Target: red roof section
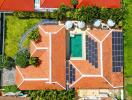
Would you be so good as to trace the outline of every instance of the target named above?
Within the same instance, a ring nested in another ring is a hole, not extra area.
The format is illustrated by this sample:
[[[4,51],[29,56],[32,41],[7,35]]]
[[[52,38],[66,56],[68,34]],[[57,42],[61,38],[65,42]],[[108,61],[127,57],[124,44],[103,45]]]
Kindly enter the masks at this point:
[[[108,8],[120,8],[121,6],[121,1],[119,0],[78,0],[78,3],[77,8],[80,8],[82,6],[94,6]]]
[[[71,1],[69,0],[55,0],[57,1],[49,0],[40,0],[40,4],[42,8],[58,8],[63,4],[67,6],[71,6]]]
[[[34,0],[0,0],[0,10],[3,11],[34,11]]]
[[[16,81],[16,83],[19,87],[19,89],[24,90],[28,90],[47,89],[59,89],[57,90],[64,89],[65,87],[65,71],[66,47],[66,40],[65,42],[66,36],[66,31],[63,25],[41,25],[40,27],[39,25],[40,40],[37,42],[35,42],[31,41],[30,46],[30,52],[32,57],[39,57],[40,61],[41,61],[40,65],[36,67],[32,66],[29,66],[25,68],[21,68],[17,66]],[[51,72],[52,74],[52,83],[47,83],[50,79],[50,70]],[[50,69],[50,58],[52,62],[51,68],[52,66],[52,70],[51,71]],[[49,57],[50,51],[50,49],[52,54],[51,58]],[[51,34],[51,39],[50,37]],[[61,40],[61,45],[60,43]],[[58,72],[59,70],[59,74]]]
[[[66,65],[66,32],[65,28],[62,28],[61,31],[60,30],[57,34],[53,34],[52,37],[52,73],[53,81],[56,81],[60,83],[65,87],[66,81],[65,77],[66,73],[65,67]]]
[[[20,90],[41,90],[48,89],[52,89],[57,90],[55,89],[59,90],[63,90],[62,86],[61,88],[60,85],[52,83],[53,84],[45,83],[46,82],[39,80],[41,81],[24,81],[19,87]]]
[[[95,40],[94,41],[98,42],[98,64],[99,64],[98,68],[94,68],[87,60],[70,60],[71,63],[76,70],[75,71],[75,83],[74,81],[71,85],[70,83],[70,87],[75,87],[76,89],[80,88],[84,89],[89,88],[87,89],[98,88],[109,88],[118,87],[118,88],[123,86],[123,73],[121,72],[112,72],[112,30],[108,30],[92,29],[94,30],[89,30],[88,33],[89,33],[88,36]],[[103,69],[103,76],[101,76],[101,68],[100,63],[101,58],[100,51],[100,42],[102,42],[102,55]],[[79,69],[80,72],[79,75],[77,74]],[[117,31],[119,30],[114,30]],[[90,75],[92,76],[87,76]],[[98,76],[99,74],[100,76]]]
[[[101,89],[108,88],[112,88],[109,83],[105,81],[102,77],[86,77],[82,78],[73,86],[77,89]]]
[[[39,42],[35,42],[31,41],[30,48],[30,52],[33,57],[37,57],[41,60],[41,64],[37,67],[31,66],[29,66],[25,68],[16,67],[17,71],[16,72],[16,84],[18,85],[20,89],[25,90],[49,89],[56,89],[60,90],[61,89],[65,89],[66,85],[66,58],[67,38],[66,31],[64,25],[40,25],[39,28],[40,38]],[[121,88],[123,85],[123,73],[121,72],[112,72],[112,31],[114,30],[108,30],[92,29],[94,30],[85,31],[88,32],[84,35],[91,37],[93,40],[97,42],[98,51],[98,68],[95,68],[89,61],[84,59],[82,60],[76,59],[78,60],[69,60],[69,64],[72,64],[75,69],[75,80],[74,82],[69,84],[70,87],[75,87],[76,89],[80,88],[84,89],[86,88],[91,89],[96,88],[94,89],[103,88]],[[52,77],[51,79],[52,81],[51,85],[49,82],[50,78],[50,74]],[[50,66],[52,66],[52,69],[50,69]],[[103,75],[100,74],[103,72]]]

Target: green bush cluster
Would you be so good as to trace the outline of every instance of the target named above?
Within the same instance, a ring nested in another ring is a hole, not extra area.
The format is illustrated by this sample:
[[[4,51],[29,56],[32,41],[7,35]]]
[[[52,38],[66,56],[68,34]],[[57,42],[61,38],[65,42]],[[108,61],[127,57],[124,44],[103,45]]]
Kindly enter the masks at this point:
[[[33,40],[34,41],[38,41],[40,39],[40,35],[38,29],[36,29],[32,31],[29,35],[29,39]]]
[[[36,13],[32,12],[15,12],[14,15],[16,15],[18,17],[23,18],[28,16],[28,18],[37,17],[41,18],[54,19],[63,21],[66,20],[80,20],[84,21],[88,23],[94,21],[96,19],[101,19],[105,21],[109,19],[110,19],[114,20],[117,24],[122,22],[119,22],[123,20],[124,9],[122,8],[118,9],[112,8],[108,9],[110,8],[103,8],[93,7],[89,6],[87,7],[82,6],[82,7],[78,9],[74,9],[64,5],[61,5],[59,9],[55,10],[52,12],[37,12],[39,13],[35,12]]]
[[[38,66],[40,61],[38,57],[31,57],[29,60],[29,64],[31,65]]]
[[[5,55],[2,57],[2,55],[0,55],[0,69],[7,68],[5,69],[10,69],[15,66],[15,62],[14,59]]]
[[[38,66],[39,64],[39,59],[36,57],[30,57],[30,54],[28,50],[26,49],[22,49],[24,50],[20,50],[16,55],[15,61],[16,65],[17,65],[24,68],[25,67],[29,66],[30,65]]]
[[[67,90],[69,91],[63,90],[60,91],[56,90],[37,90],[39,91],[32,90],[34,91],[29,91],[28,94],[29,97],[31,97],[31,100],[74,100],[75,98],[75,91],[73,90]]]
[[[24,49],[25,50],[20,50],[16,55],[15,61],[17,63],[15,64],[21,67],[25,67],[29,65],[30,54],[29,51]]]
[[[71,4],[72,4],[75,9],[77,4],[78,6],[78,0],[71,0]]]
[[[15,93],[19,91],[16,85],[11,85],[7,86],[3,86],[2,88],[4,93],[12,92]]]

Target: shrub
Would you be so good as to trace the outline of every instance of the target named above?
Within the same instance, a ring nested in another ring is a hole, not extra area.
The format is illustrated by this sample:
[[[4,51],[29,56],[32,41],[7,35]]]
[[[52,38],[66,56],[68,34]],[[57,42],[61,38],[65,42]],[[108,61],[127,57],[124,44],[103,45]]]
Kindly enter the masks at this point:
[[[78,0],[71,0],[71,4],[72,4],[75,9],[77,4],[78,6]]]
[[[87,18],[86,14],[87,16],[86,10],[84,6],[83,6],[80,8],[75,10],[75,15],[74,13],[75,17],[74,15],[75,19],[76,19],[80,21],[85,21],[86,23],[87,19]]]
[[[15,93],[19,91],[20,90],[18,90],[16,85],[11,85],[9,86],[3,86],[2,90],[3,89],[4,89],[3,92],[6,93],[11,92]]]
[[[69,19],[71,19],[73,17],[73,13],[75,12],[67,11],[66,13],[66,17]]]
[[[15,67],[15,62],[13,58],[6,56],[4,58],[3,66],[5,66],[5,68],[10,69],[11,67]]]
[[[21,67],[27,67],[29,64],[30,55],[28,50],[24,49],[25,50],[20,50],[17,54],[15,60],[16,65],[20,66]]]
[[[0,55],[0,69],[3,69],[4,68],[3,64],[2,55]]]
[[[13,15],[19,18],[43,18],[43,15],[42,17],[43,13],[41,12],[13,12]]]
[[[40,35],[38,29],[33,30],[30,34],[29,37],[31,40],[38,41],[40,39]]]
[[[99,16],[100,14],[100,19],[106,21],[108,20],[111,15],[110,16],[109,9],[105,8],[100,8],[99,13],[100,11]]]
[[[2,55],[0,55],[0,69],[6,68],[9,69],[15,66],[15,62],[14,59],[5,55],[3,58],[3,61],[2,59]]]
[[[67,90],[59,90],[61,91],[57,90],[40,90],[34,91],[36,90],[31,90],[28,92],[28,96],[33,100],[44,100],[42,99],[49,100],[75,100],[75,90],[70,90],[72,89],[65,91]]]
[[[52,12],[48,12],[48,11],[44,13],[40,12],[15,12],[14,15],[21,18],[35,18],[33,17],[38,18],[45,18],[49,19],[51,18],[56,19],[62,21],[64,21],[68,19],[69,20],[76,20],[88,22],[92,22],[96,19],[102,19],[104,21],[108,21],[106,20],[110,19],[114,20],[118,25],[119,21],[120,21],[124,19],[124,12],[126,12],[124,8],[117,9],[113,8],[109,9],[110,8],[100,8],[93,6],[95,7],[89,7],[91,6],[86,7],[82,6],[81,8],[77,9],[73,9],[67,6],[63,5],[61,5],[59,9],[55,10]],[[71,0],[71,2],[74,6],[75,5],[78,3],[78,0]]]
[[[50,12],[48,11],[47,10],[44,14],[44,18],[48,19],[49,17],[50,19]]]
[[[30,66],[31,65],[38,66],[39,64],[39,58],[37,57],[31,57],[29,61]]]

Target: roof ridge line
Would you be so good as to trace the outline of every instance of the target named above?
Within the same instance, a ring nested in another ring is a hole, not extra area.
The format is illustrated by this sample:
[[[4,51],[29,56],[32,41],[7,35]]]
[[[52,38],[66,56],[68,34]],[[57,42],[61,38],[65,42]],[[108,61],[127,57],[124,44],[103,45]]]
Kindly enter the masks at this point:
[[[111,29],[103,39],[102,41],[101,39],[101,43],[103,43],[106,38],[112,33],[113,29]]]

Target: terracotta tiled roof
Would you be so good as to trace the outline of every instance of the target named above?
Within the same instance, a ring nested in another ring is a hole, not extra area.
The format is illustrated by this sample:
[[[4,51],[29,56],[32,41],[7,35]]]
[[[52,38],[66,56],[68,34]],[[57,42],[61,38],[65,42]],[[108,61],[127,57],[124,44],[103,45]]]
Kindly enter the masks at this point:
[[[66,40],[65,42],[66,36],[66,31],[63,25],[49,25],[45,27],[42,25],[43,26],[39,26],[40,38],[41,36],[40,41],[36,42],[31,41],[30,48],[30,52],[33,57],[39,57],[40,61],[41,61],[40,65],[36,67],[32,66],[29,66],[25,68],[21,68],[17,66],[16,81],[16,82],[20,89],[25,90],[47,89],[64,89],[65,87],[65,71],[66,47]],[[51,82],[52,82],[51,84],[49,83],[50,77],[50,70],[52,75]],[[52,54],[51,53],[51,58],[50,57],[50,50]],[[50,62],[50,58],[51,60],[51,62]],[[50,66],[50,63],[52,64]],[[52,69],[49,68],[51,67]],[[21,73],[21,77],[20,75]],[[51,31],[48,31],[49,30]],[[54,34],[51,34],[52,33]],[[28,86],[29,85],[31,86]]]
[[[38,81],[24,81],[19,87],[19,89],[24,90],[40,90],[49,89],[53,89],[62,90],[63,88],[59,85],[55,83],[50,84],[48,83],[44,83],[46,82],[40,80]]]
[[[107,80],[115,86],[123,86],[123,73],[118,73],[112,72],[112,34],[111,34],[104,40],[103,45],[103,62],[104,76]]]
[[[42,8],[58,8],[63,4],[65,4],[67,6],[71,6],[71,4],[70,0],[56,0],[55,2],[52,0],[40,0],[41,4],[40,2]]]
[[[100,67],[96,68],[93,66],[91,66],[93,65],[88,62],[90,61],[84,60],[71,60],[71,63],[83,74],[92,75],[96,75],[100,74]]]
[[[92,30],[87,31],[89,32],[95,37],[99,40],[101,41],[110,33],[108,32],[112,32],[108,30],[103,30],[103,31],[100,29],[94,29]]]
[[[70,87],[81,88],[108,88],[119,87],[123,86],[123,73],[121,72],[112,72],[112,30],[89,30],[88,32],[88,36],[95,40],[95,42],[97,38],[98,42],[98,61],[99,65],[98,68],[96,68],[90,64],[87,60],[72,60],[70,61],[73,66],[75,67],[77,73],[79,69],[80,75],[79,77],[78,74],[75,74],[75,78],[76,80],[71,85],[70,83]],[[100,49],[100,45],[102,42],[102,59],[103,60],[101,60]],[[101,75],[101,74],[101,69],[103,73],[103,75]],[[101,67],[101,61],[102,61],[102,68]],[[88,75],[92,75],[93,76],[88,76]],[[98,85],[96,84],[99,83]],[[117,29],[116,31],[118,31]]]
[[[85,6],[95,6],[107,8],[120,8],[121,6],[121,0],[78,0],[79,4],[78,2],[77,8],[79,8],[84,5]]]
[[[66,71],[65,69],[66,67],[65,68],[66,64],[66,32],[65,28],[62,28],[61,31],[60,30],[57,34],[53,34],[52,37],[52,75],[53,81],[56,81],[60,83],[65,87],[66,83],[65,75]]]
[[[3,11],[34,11],[34,0],[0,0],[0,10]]]
[[[32,40],[30,47],[30,52],[32,56],[37,57],[41,60],[41,64],[37,67],[31,66],[24,68],[16,67],[17,71],[16,72],[16,84],[18,85],[20,89],[25,90],[31,90],[36,89],[34,90],[41,89],[65,89],[66,85],[66,48],[67,42],[66,37],[67,39],[66,31],[64,25],[41,25],[40,27],[39,25],[39,30],[41,37],[40,41],[38,42],[33,42]],[[96,68],[87,60],[69,60],[69,63],[72,64],[75,69],[75,80],[74,82],[69,84],[70,87],[75,87],[76,89],[81,88],[90,88],[88,89],[97,88],[95,89],[102,88],[119,88],[123,86],[123,76],[122,72],[112,72],[112,31],[114,30],[88,30],[90,31],[86,31],[87,33],[86,37],[87,36],[91,37],[93,40],[97,42],[98,54],[98,68]],[[51,85],[50,83],[51,80]]]
[[[107,83],[109,82],[107,82],[101,77],[85,77],[83,78],[82,78],[73,86],[78,89],[80,88],[81,89],[95,89],[108,88],[113,88]]]

